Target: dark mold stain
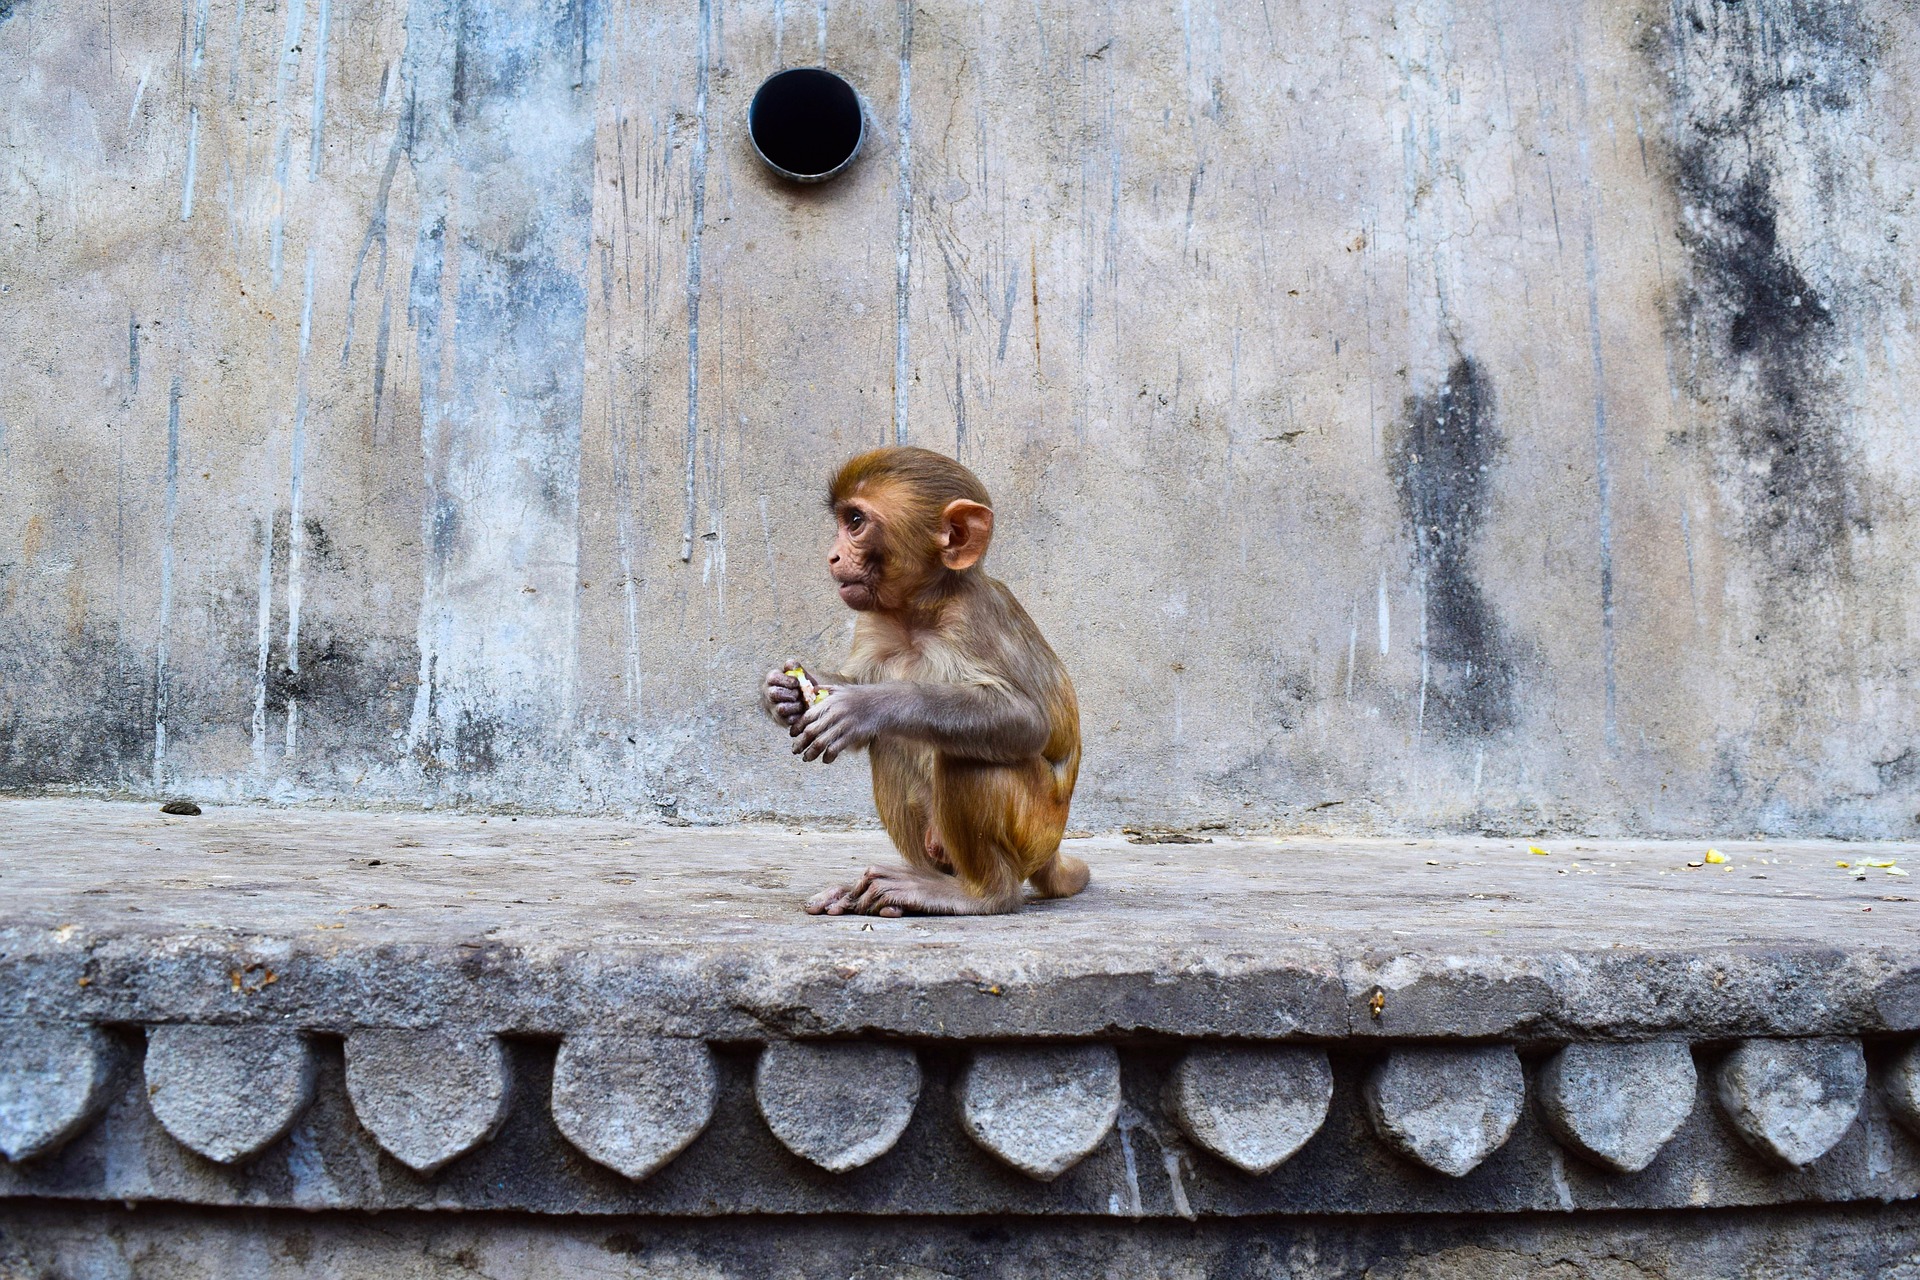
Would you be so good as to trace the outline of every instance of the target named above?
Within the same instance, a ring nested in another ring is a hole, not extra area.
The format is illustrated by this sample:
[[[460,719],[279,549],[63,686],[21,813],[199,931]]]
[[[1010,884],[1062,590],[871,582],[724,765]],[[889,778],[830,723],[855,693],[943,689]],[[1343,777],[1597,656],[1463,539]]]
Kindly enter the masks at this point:
[[[303,521],[305,555],[317,565],[330,568],[342,567],[339,554],[326,527],[317,518],[307,517]]]
[[[1734,454],[1722,469],[1741,491],[1748,530],[1778,572],[1796,576],[1825,567],[1846,541],[1850,527],[1865,524],[1848,471],[1846,443],[1827,411],[1840,394],[1827,367],[1833,327],[1831,310],[1779,245],[1770,176],[1757,162],[1735,183],[1716,183],[1704,147],[1681,151],[1678,160],[1682,190],[1701,212],[1682,234],[1697,269],[1684,311],[1704,337],[1710,360],[1752,388],[1725,401],[1724,438]]]
[[[0,630],[0,790],[33,790],[52,785],[144,786],[152,775],[154,718],[153,665],[149,656],[123,645],[90,621],[80,634],[35,627],[18,618]]]
[[[361,706],[356,695],[375,692],[386,682],[377,680],[375,688],[362,688],[365,682],[356,678],[360,655],[356,647],[335,634],[315,635],[316,628],[303,622],[300,669],[296,672],[283,663],[270,662],[267,677],[267,707],[272,711],[283,714],[291,701],[298,700],[303,718],[314,711],[326,709],[330,703],[334,711],[350,713]]]
[[[1429,672],[1424,718],[1449,735],[1486,735],[1511,727],[1515,718],[1515,665],[1506,635],[1477,581],[1470,552],[1487,509],[1491,472],[1503,442],[1495,424],[1493,396],[1477,363],[1465,357],[1455,360],[1442,387],[1434,395],[1409,397],[1393,443],[1390,462],[1404,518],[1415,543],[1415,562],[1424,588]]]
[[[309,754],[333,750],[346,751],[402,722],[410,712],[415,648],[413,640],[368,634],[354,619],[353,608],[363,594],[347,571],[347,558],[322,518],[310,515],[301,520],[303,575],[306,585],[300,625],[298,671],[286,653],[287,616],[284,588],[277,591],[270,612],[270,645],[266,674],[266,708],[272,715],[283,716],[297,702],[300,718],[300,757],[286,766],[298,772]],[[227,636],[227,669],[252,670],[257,659],[256,621],[252,610],[241,608],[221,631]],[[284,585],[290,569],[290,511],[276,511],[272,532],[272,581]],[[250,591],[233,593],[236,599],[253,596]]]
[[[1694,268],[1680,295],[1675,325],[1692,353],[1691,394],[1717,409],[1723,427],[1716,470],[1738,501],[1747,538],[1777,575],[1786,578],[1840,568],[1851,532],[1870,526],[1850,468],[1850,449],[1840,424],[1845,394],[1832,370],[1836,307],[1848,300],[1821,295],[1780,237],[1775,136],[1778,124],[1848,109],[1875,55],[1875,40],[1850,6],[1697,0],[1677,6],[1654,53],[1668,62],[1675,98],[1672,152],[1674,179],[1684,207],[1678,232]],[[1846,157],[1822,150],[1818,121],[1807,130],[1816,141],[1804,158],[1830,182],[1845,182]]]
[[[446,497],[439,497],[434,501],[428,528],[428,540],[430,551],[437,562],[444,564],[451,559],[457,546],[456,538],[459,525],[459,507]]]
[[[311,570],[341,570],[346,566],[326,524],[316,517],[304,517],[301,523],[302,540],[301,553],[303,568]],[[290,539],[291,513],[284,509],[276,512],[272,532],[272,562],[276,580],[280,580],[290,563],[291,543]]]
[[[1885,760],[1876,760],[1871,762],[1876,772],[1880,788],[1884,791],[1910,787],[1920,772],[1920,753],[1912,747],[1907,747]]]
[[[497,739],[500,733],[499,721],[490,716],[476,714],[470,709],[463,709],[455,726],[451,744],[456,763],[461,770],[471,772],[492,772],[497,766]]]

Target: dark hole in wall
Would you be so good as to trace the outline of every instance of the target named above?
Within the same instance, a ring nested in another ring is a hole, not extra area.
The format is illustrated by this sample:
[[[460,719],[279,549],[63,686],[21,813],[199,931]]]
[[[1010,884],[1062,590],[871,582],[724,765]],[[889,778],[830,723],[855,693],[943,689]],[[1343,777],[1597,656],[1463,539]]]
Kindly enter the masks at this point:
[[[821,68],[796,68],[777,73],[762,83],[749,108],[749,130],[752,142],[763,160],[784,176],[802,181],[821,181],[838,173],[854,160],[863,140],[863,119],[858,95],[844,79]]]

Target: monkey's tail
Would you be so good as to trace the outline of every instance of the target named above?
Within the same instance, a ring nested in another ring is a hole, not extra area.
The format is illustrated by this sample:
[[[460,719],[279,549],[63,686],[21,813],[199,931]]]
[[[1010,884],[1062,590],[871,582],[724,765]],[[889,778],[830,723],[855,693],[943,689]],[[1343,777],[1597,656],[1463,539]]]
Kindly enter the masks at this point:
[[[1056,853],[1053,858],[1030,878],[1038,896],[1044,898],[1063,898],[1072,896],[1082,891],[1090,881],[1090,871],[1083,859],[1064,853]]]

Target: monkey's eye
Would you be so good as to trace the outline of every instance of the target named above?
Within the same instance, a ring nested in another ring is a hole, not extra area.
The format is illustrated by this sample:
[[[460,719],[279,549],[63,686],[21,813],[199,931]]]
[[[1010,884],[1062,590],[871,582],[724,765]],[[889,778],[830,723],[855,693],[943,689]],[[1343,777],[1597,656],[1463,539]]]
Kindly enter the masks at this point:
[[[845,518],[847,526],[850,531],[858,531],[865,523],[865,515],[856,508],[848,512]]]

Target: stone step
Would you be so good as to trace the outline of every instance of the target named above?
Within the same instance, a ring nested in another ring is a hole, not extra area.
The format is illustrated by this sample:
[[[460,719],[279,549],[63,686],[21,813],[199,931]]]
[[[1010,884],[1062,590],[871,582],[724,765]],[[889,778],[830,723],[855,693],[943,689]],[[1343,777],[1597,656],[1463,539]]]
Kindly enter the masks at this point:
[[[886,855],[876,834],[645,828],[608,820],[211,809],[200,817],[160,817],[151,807],[78,801],[0,803],[0,1195],[370,1209],[443,1208],[692,1214],[773,1212],[1238,1214],[1607,1209],[1894,1199],[1920,1192],[1920,933],[1898,875],[1905,848],[1808,842],[1702,845],[1622,842],[1214,840],[1200,846],[1076,840],[1096,876],[1087,894],[989,920],[810,918],[797,905],[816,887]]]

